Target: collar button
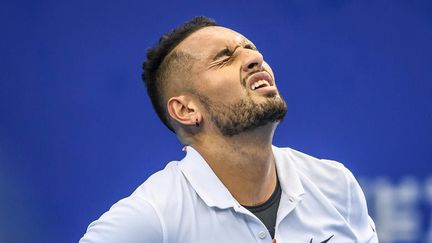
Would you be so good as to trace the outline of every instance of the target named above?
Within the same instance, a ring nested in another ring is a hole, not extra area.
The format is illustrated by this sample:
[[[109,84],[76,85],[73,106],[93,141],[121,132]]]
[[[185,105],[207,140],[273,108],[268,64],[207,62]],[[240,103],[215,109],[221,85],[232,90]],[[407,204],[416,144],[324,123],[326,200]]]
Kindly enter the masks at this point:
[[[261,231],[258,233],[258,237],[261,239],[264,239],[266,236],[266,232],[265,231]]]

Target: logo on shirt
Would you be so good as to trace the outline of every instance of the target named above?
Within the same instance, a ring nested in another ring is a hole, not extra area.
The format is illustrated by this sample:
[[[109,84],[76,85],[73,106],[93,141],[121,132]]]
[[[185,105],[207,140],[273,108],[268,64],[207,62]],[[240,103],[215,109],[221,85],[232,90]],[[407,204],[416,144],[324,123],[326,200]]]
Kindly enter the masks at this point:
[[[330,237],[320,243],[327,243],[330,239],[334,237],[334,235],[331,235]],[[310,243],[313,243],[313,238],[311,238]]]

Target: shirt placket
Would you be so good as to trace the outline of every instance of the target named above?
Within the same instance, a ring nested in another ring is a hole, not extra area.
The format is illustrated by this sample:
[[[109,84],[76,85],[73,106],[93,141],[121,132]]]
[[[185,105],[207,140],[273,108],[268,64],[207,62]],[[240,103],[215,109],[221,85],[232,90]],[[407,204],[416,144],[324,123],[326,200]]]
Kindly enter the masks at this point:
[[[256,242],[263,243],[272,243],[273,241],[269,232],[266,227],[255,215],[245,208],[239,204],[235,207],[235,209],[236,213],[243,214],[245,218],[245,220],[248,226],[256,241]]]
[[[282,191],[281,200],[279,206],[276,223],[275,228],[275,237],[273,243],[277,242],[278,243],[283,243],[287,242],[283,240],[286,240],[281,238],[279,236],[279,227],[284,220],[298,205],[302,198],[299,196],[297,197],[289,195],[283,192]]]

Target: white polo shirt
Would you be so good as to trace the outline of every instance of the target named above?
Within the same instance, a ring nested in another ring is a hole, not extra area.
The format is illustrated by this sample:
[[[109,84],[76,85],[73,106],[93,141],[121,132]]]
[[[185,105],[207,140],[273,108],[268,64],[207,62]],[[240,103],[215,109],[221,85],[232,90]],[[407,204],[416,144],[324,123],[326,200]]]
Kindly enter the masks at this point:
[[[114,204],[109,211],[90,224],[80,243],[214,243],[245,243],[258,242],[273,243],[271,237],[264,224],[253,214],[239,204],[230,193],[198,152],[191,147],[187,147],[187,154],[183,160],[170,162],[165,169],[154,174],[146,181],[130,196]],[[281,148],[273,147],[279,181],[282,189],[282,193],[276,220],[275,237],[277,243],[316,242],[378,242],[374,224],[368,214],[365,198],[361,189],[350,171],[338,162],[317,159],[289,148]]]

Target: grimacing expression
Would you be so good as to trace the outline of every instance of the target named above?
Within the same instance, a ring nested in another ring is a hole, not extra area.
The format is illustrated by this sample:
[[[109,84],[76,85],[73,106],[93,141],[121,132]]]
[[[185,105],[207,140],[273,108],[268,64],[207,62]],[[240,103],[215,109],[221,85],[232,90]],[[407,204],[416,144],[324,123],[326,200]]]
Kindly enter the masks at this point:
[[[273,72],[253,43],[237,32],[223,27],[205,27],[192,34],[180,43],[174,50],[188,53],[197,58],[191,71],[191,79],[193,83],[193,92],[207,112],[208,117],[224,136],[231,136],[254,129],[267,123],[281,121],[287,112],[287,106],[277,90]]]

